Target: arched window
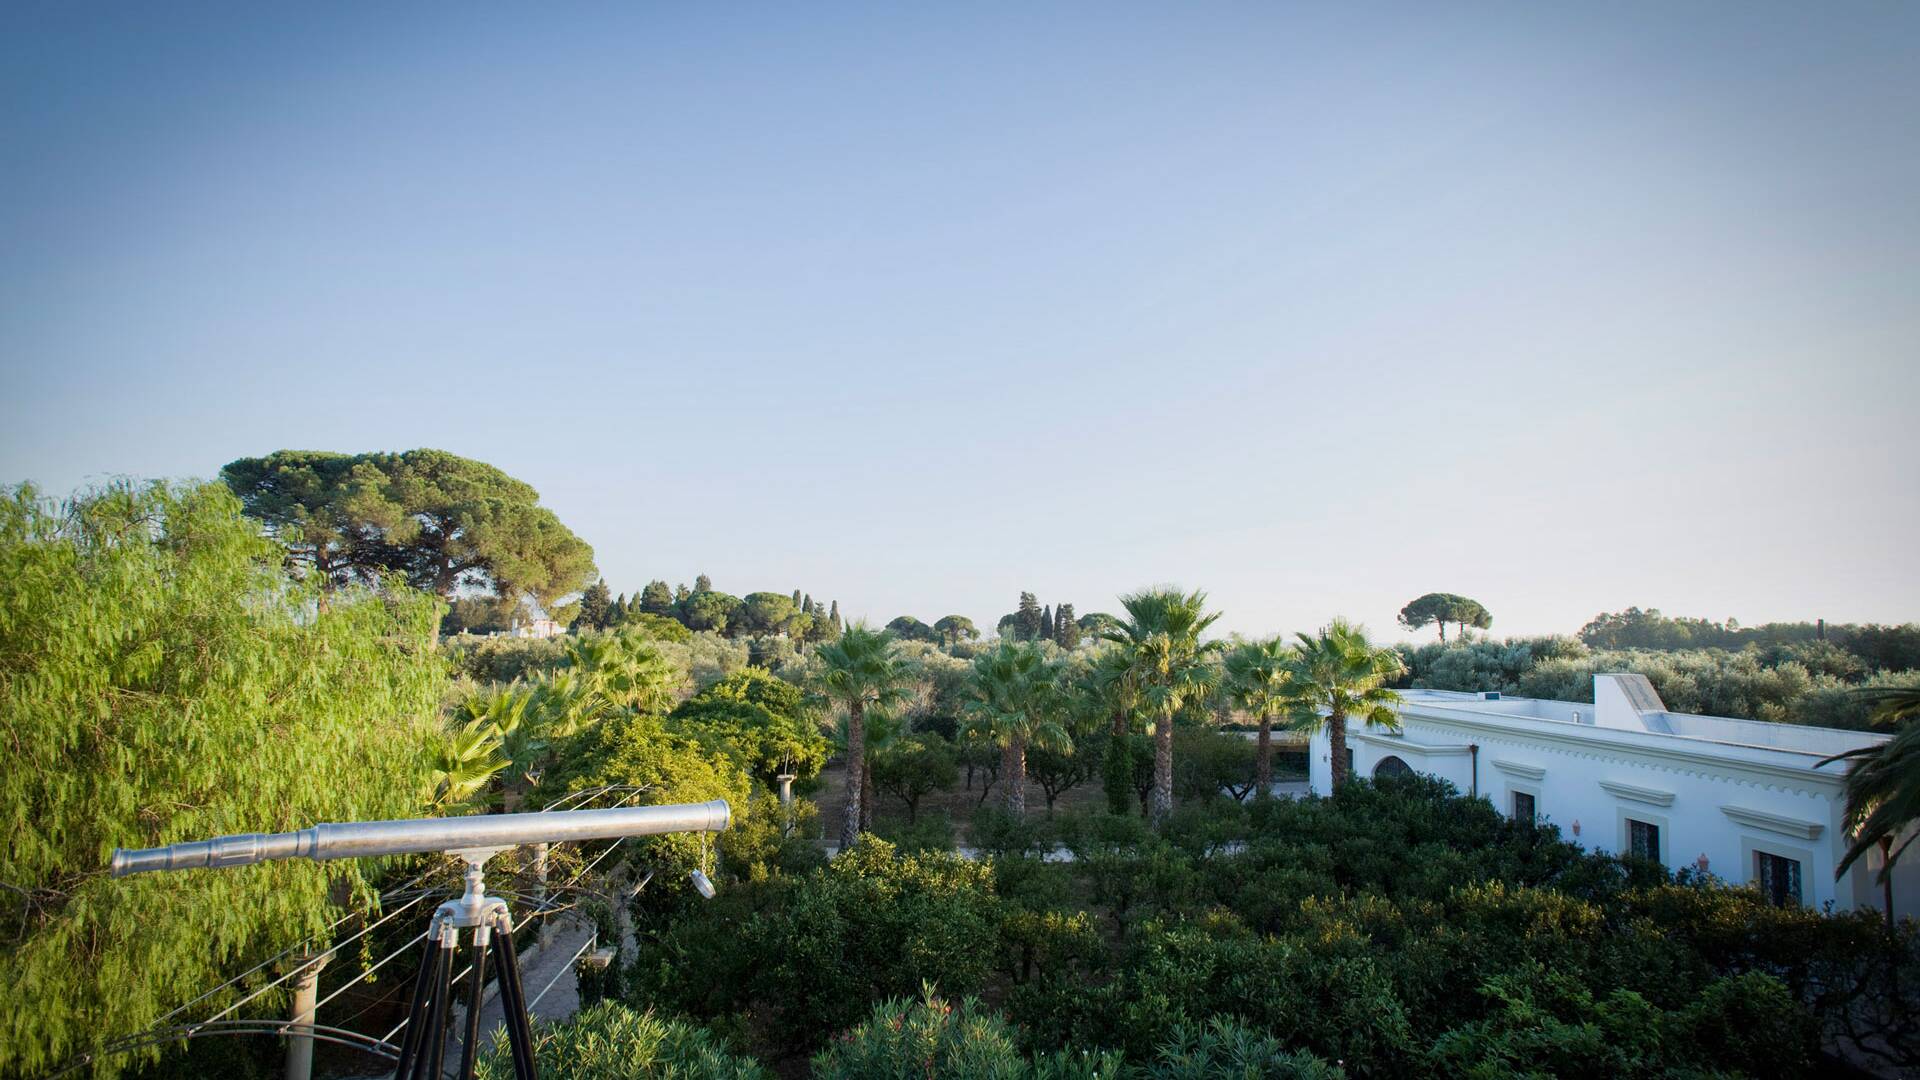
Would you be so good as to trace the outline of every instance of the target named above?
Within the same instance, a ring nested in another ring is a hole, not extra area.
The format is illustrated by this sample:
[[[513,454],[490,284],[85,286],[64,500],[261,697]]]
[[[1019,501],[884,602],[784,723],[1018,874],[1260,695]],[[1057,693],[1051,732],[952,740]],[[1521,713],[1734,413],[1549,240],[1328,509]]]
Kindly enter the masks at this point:
[[[1390,755],[1378,761],[1372,773],[1375,778],[1410,775],[1413,771],[1399,756]]]

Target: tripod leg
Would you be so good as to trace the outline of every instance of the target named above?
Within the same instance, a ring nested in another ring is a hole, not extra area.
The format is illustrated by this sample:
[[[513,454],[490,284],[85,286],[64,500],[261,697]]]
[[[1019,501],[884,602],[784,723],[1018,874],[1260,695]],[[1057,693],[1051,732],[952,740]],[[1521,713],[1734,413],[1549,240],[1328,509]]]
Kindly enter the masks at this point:
[[[407,1020],[395,1074],[396,1080],[409,1080],[421,1042],[422,1031],[425,1026],[431,990],[437,979],[437,966],[442,957],[443,951],[437,938],[437,923],[429,931],[407,1011]]]
[[[430,1063],[430,1068],[425,1071],[425,1077],[437,1080],[443,1078],[449,1002],[451,996],[452,964],[458,939],[458,931],[450,926],[443,931],[442,950],[443,954],[437,974],[431,1021],[422,1038],[431,1042],[422,1046],[421,1064]]]
[[[527,1004],[511,933],[512,921],[510,916],[504,916],[499,920],[498,931],[500,941],[498,966],[501,999],[517,1080],[538,1080]]]
[[[474,929],[474,956],[469,983],[469,1001],[465,1027],[465,1039],[462,1051],[461,1080],[474,1080],[481,1035],[481,1015],[484,997],[485,971],[488,957],[487,928],[481,925]]]

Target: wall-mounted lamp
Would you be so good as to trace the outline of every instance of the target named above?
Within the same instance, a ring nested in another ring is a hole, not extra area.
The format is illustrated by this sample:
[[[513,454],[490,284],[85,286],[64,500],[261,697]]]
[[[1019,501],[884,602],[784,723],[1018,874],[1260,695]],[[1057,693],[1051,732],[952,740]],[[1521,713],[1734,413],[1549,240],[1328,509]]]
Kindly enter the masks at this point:
[[[1571,822],[1571,830],[1574,836],[1578,837],[1581,832],[1581,822],[1576,818]]]
[[[1708,855],[1704,852],[1699,855],[1694,864],[1698,871],[1702,874],[1706,874],[1709,868],[1710,862]]]

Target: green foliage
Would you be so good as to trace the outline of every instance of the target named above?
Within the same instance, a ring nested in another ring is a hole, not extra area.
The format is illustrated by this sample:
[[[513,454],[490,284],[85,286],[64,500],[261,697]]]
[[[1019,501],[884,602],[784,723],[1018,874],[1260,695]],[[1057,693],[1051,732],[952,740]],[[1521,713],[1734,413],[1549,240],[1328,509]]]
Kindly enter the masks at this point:
[[[1909,722],[1920,716],[1920,689],[1904,689],[1876,694],[1878,712],[1889,724],[1905,722],[1906,726],[1889,741],[1823,759],[1822,765],[1843,760],[1853,762],[1846,775],[1847,815],[1853,834],[1847,853],[1836,868],[1836,879],[1871,849],[1881,847],[1887,854],[1879,875],[1883,881],[1920,832],[1912,827],[1920,818],[1920,723]]]
[[[1158,587],[1121,597],[1128,618],[1106,636],[1118,645],[1125,658],[1124,678],[1134,701],[1155,718],[1151,812],[1156,821],[1163,821],[1173,810],[1172,728],[1176,714],[1214,692],[1219,674],[1208,661],[1209,648],[1200,639],[1221,613],[1206,613],[1206,593]]]
[[[316,614],[313,593],[279,573],[281,554],[223,487],[158,485],[101,489],[55,509],[28,488],[15,489],[0,505],[0,706],[11,758],[0,778],[0,803],[9,839],[0,852],[0,876],[11,896],[0,921],[0,1073],[38,1072],[117,1036],[135,1034],[238,968],[320,932],[335,916],[330,900],[336,882],[364,889],[359,862],[277,862],[245,870],[108,878],[103,864],[114,846],[143,847],[239,832],[294,830],[319,822],[413,816],[424,807],[446,669],[434,651],[437,602],[416,593],[343,591]],[[125,1061],[108,1058],[97,1067],[111,1073]]]
[[[929,983],[916,1000],[896,999],[878,1004],[864,1023],[842,1035],[812,1060],[812,1075],[820,1080],[922,1080],[929,1077],[964,1077],[970,1080],[1102,1080],[1120,1076],[1121,1059],[1115,1054],[1056,1054],[1031,1059],[1019,1051],[1014,1034],[1002,1018],[983,1009],[977,999],[967,998],[956,1006],[943,999]]]
[[[881,793],[900,799],[907,806],[909,824],[917,821],[920,801],[929,793],[953,789],[959,782],[958,763],[951,744],[936,733],[905,735],[871,756],[870,763],[874,787]]]
[[[1132,813],[1136,764],[1133,755],[1133,739],[1126,736],[1106,739],[1102,761],[1102,785],[1108,808],[1111,813],[1121,815]]]
[[[1032,643],[1004,641],[973,659],[971,693],[964,707],[966,719],[962,738],[994,745],[1003,751],[1002,778],[1008,812],[1016,816],[1025,813],[1026,748],[1032,743],[1067,755],[1073,752],[1071,736],[1062,722],[1063,711],[1054,671],[1042,650]]]
[[[887,623],[886,630],[898,640],[921,642],[936,642],[940,640],[940,634],[917,618],[909,615],[901,615]]]
[[[587,1007],[566,1023],[538,1023],[535,1029],[535,1063],[540,1076],[549,1080],[763,1080],[770,1075],[754,1061],[731,1054],[704,1030],[677,1020],[664,1020],[649,1012],[638,1012],[617,1002],[603,1001]],[[506,1080],[515,1074],[503,1031],[495,1036],[495,1046],[478,1064],[476,1075],[483,1080]]]
[[[1452,593],[1428,593],[1410,602],[1399,612],[1399,623],[1410,630],[1416,630],[1430,624],[1438,624],[1441,640],[1445,640],[1445,628],[1448,623],[1458,624],[1463,638],[1468,627],[1484,629],[1491,626],[1491,617],[1486,608],[1475,600]]]
[[[716,740],[762,783],[773,788],[777,776],[787,772],[805,782],[818,774],[828,758],[828,741],[820,734],[816,715],[806,704],[802,690],[761,668],[748,667],[722,678],[675,708],[669,716],[680,731]]]
[[[1176,1025],[1155,1062],[1143,1073],[1143,1080],[1337,1080],[1345,1075],[1343,1070],[1305,1052],[1287,1052],[1276,1038],[1226,1018],[1216,1018],[1204,1024],[1190,1023]]]
[[[751,593],[744,597],[735,615],[735,632],[745,634],[770,634],[784,629],[790,620],[798,613],[795,601],[782,594],[764,591]]]
[[[566,656],[566,641],[561,638],[536,639],[532,638],[488,637],[475,639],[450,638],[445,645],[448,659],[455,673],[479,683],[502,683],[531,679],[562,664]]]
[[[616,712],[557,742],[553,763],[543,774],[530,802],[543,806],[570,792],[607,785],[646,787],[643,803],[656,804],[728,800],[738,825],[753,812],[750,780],[742,763],[706,740],[677,730],[661,717],[630,712]],[[627,841],[629,847],[645,849],[651,863],[679,870],[666,876],[676,888],[685,871],[701,864],[703,839],[692,835],[678,834]],[[718,844],[723,856],[742,834],[733,829],[719,834]]]
[[[437,450],[342,455],[291,450],[231,462],[221,475],[252,517],[259,518],[286,547],[288,561],[310,572],[326,589],[356,582],[371,583],[387,572],[402,572],[414,586],[449,599],[465,586],[503,597],[531,596],[543,606],[586,586],[593,576],[593,551],[538,502],[536,490],[493,467]]]
[[[1617,989],[1601,998],[1571,977],[1536,964],[1492,978],[1480,991],[1494,1003],[1490,1015],[1447,1032],[1434,1043],[1429,1057],[1435,1070],[1447,1075],[1591,1077],[1690,1077],[1720,1071],[1755,1077],[1799,1077],[1811,1073],[1815,1043],[1811,1022],[1776,979],[1764,974],[1750,973],[1709,983],[1698,999],[1679,1009],[1664,1010],[1633,990]]]
[[[860,834],[866,745],[864,727],[868,708],[891,706],[904,698],[914,680],[912,671],[902,658],[891,636],[857,623],[847,627],[837,639],[819,645],[814,654],[818,666],[813,676],[816,690],[830,700],[846,708],[848,716],[846,814],[839,837],[842,850],[854,847]]]
[[[980,638],[980,632],[970,618],[960,615],[947,615],[933,623],[933,629],[941,642],[950,646],[966,641],[974,640]]]
[[[673,616],[675,600],[672,591],[664,581],[655,580],[648,583],[638,598],[639,611],[645,614],[666,618]]]
[[[751,1013],[768,1025],[778,1047],[809,1052],[865,1014],[874,1001],[916,993],[924,981],[954,993],[972,993],[987,983],[993,958],[980,946],[994,937],[998,914],[992,867],[943,853],[904,854],[871,836],[821,870],[723,894],[716,902],[683,912],[654,939],[641,942],[633,990],[640,998],[709,1018]],[[698,981],[685,978],[675,965],[696,956],[703,975]]]
[[[1174,738],[1175,794],[1182,800],[1213,798],[1224,793],[1237,800],[1244,800],[1256,787],[1257,754],[1255,744],[1241,734],[1203,729],[1176,731]]]
[[[1359,717],[1367,726],[1398,730],[1398,721],[1392,707],[1402,700],[1387,684],[1401,673],[1401,663],[1395,651],[1373,645],[1362,627],[1337,618],[1315,635],[1299,634],[1285,675],[1284,702],[1293,729],[1312,733],[1324,727],[1331,739],[1332,784],[1337,789],[1346,779],[1346,719]]]
[[[711,631],[725,634],[734,623],[736,614],[744,603],[737,597],[709,590],[700,590],[693,593],[681,607],[684,622],[688,628],[697,631]]]

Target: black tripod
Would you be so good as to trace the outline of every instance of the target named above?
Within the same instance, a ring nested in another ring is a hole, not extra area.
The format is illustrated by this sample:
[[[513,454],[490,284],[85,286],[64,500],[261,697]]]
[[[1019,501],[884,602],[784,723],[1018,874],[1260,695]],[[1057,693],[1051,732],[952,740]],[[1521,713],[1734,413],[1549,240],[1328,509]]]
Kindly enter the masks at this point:
[[[434,913],[408,1011],[408,1016],[394,1080],[443,1080],[454,963],[461,929],[472,928],[472,964],[468,979],[468,999],[460,1074],[462,1080],[474,1079],[481,1035],[480,1024],[490,940],[496,930],[499,938],[494,961],[516,1080],[538,1080],[527,1004],[512,936],[512,917],[503,899],[483,896],[480,870],[482,859],[468,858],[467,891],[459,900],[446,902]]]

